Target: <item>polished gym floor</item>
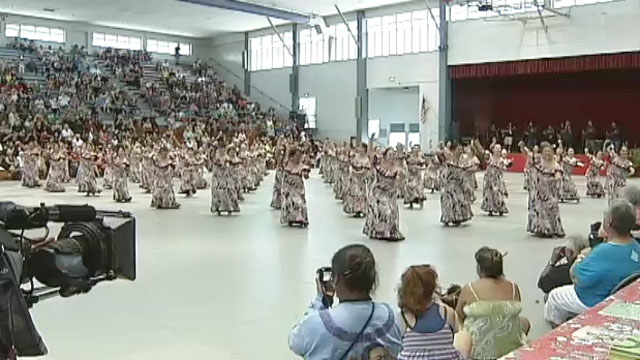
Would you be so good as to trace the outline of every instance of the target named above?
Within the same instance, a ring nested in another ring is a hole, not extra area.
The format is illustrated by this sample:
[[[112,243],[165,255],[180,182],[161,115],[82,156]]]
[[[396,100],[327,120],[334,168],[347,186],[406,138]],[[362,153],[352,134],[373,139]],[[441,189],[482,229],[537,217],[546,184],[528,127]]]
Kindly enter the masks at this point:
[[[121,281],[100,284],[88,294],[65,299],[53,298],[36,305],[32,311],[33,318],[49,349],[49,360],[138,360],[210,359],[223,360],[295,359],[287,346],[287,336],[291,328],[302,315],[315,294],[314,275],[316,268],[330,264],[331,255],[340,247],[350,243],[365,243],[375,253],[379,274],[379,283],[374,299],[395,304],[395,293],[401,273],[408,265],[428,263],[437,267],[443,288],[452,283],[464,284],[477,278],[473,254],[480,246],[489,245],[509,254],[505,258],[505,274],[521,287],[525,314],[532,322],[532,340],[550,330],[542,319],[542,294],[537,288],[537,277],[549,258],[552,248],[565,240],[533,238],[525,231],[527,194],[522,189],[522,174],[507,174],[510,213],[504,217],[488,217],[480,211],[481,191],[476,192],[479,199],[473,207],[476,218],[461,228],[445,228],[439,222],[439,202],[437,194],[429,194],[423,210],[401,209],[401,229],[407,240],[394,243],[369,240],[360,233],[364,220],[347,217],[328,186],[315,173],[306,184],[310,223],[309,229],[288,228],[278,223],[278,212],[269,209],[273,177],[272,173],[254,194],[247,195],[239,215],[218,217],[209,212],[210,190],[203,190],[192,199],[179,196],[180,210],[154,210],[149,207],[150,197],[132,184],[133,203],[119,204],[112,202],[110,190],[95,198],[86,198],[69,183],[66,193],[53,194],[21,187],[18,182],[0,182],[0,198],[26,205],[71,203],[76,204],[89,203],[100,209],[122,209],[133,212],[137,218],[138,256],[138,278],[135,282]],[[606,199],[584,199],[578,204],[561,204],[561,213],[567,234],[587,233],[590,222],[601,220],[606,206]],[[580,194],[585,192],[584,177],[577,177]],[[482,174],[477,175],[482,188]]]

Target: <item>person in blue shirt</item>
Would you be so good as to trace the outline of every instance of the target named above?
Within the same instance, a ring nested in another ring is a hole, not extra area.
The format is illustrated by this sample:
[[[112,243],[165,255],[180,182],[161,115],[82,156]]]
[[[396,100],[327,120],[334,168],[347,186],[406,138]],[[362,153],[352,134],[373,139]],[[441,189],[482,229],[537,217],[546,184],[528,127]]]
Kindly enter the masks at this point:
[[[635,207],[625,200],[617,200],[611,204],[606,214],[603,226],[605,242],[597,246],[585,257],[577,259],[571,270],[572,277],[574,284],[556,288],[549,295],[545,308],[545,319],[555,326],[560,325],[574,315],[579,314],[596,305],[608,297],[619,283],[630,275],[640,271],[640,244],[634,240],[631,234],[636,225],[636,212]]]
[[[401,332],[393,310],[388,304],[371,301],[371,294],[376,284],[377,274],[373,254],[365,245],[354,244],[344,247],[336,252],[332,259],[333,285],[339,304],[330,308],[326,299],[327,285],[316,279],[318,293],[307,312],[290,333],[288,340],[289,347],[295,354],[310,360],[388,359],[397,357],[401,349]]]

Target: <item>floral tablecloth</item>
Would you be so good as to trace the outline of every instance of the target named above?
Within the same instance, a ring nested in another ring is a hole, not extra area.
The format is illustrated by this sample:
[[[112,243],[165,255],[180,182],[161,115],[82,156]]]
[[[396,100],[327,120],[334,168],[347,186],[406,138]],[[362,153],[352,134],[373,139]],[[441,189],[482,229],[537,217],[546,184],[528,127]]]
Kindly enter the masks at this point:
[[[502,358],[508,360],[607,360],[612,341],[623,340],[631,336],[640,336],[640,314],[630,314],[624,317],[616,317],[603,314],[602,311],[617,302],[622,303],[631,303],[635,305],[640,305],[640,279],[585,313],[562,325],[543,337]]]

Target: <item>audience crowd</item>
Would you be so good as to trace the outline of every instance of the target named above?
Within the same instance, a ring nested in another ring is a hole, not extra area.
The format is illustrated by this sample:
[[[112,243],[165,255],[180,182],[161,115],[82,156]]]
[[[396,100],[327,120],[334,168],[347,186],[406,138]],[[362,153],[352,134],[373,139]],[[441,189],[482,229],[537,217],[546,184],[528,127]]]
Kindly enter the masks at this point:
[[[320,269],[316,279],[317,293],[308,310],[289,335],[289,347],[294,353],[307,359],[432,359],[447,360],[470,359],[497,359],[526,344],[531,324],[522,314],[521,294],[518,285],[507,278],[503,269],[504,255],[494,248],[482,247],[475,253],[478,275],[478,279],[461,287],[454,284],[444,294],[439,286],[437,273],[431,265],[412,265],[404,272],[399,281],[396,312],[389,304],[372,301],[372,294],[376,287],[378,276],[373,253],[364,245],[347,245],[335,253],[331,262],[332,280],[326,281]],[[550,260],[540,276],[538,286],[545,294],[544,318],[554,327],[586,311],[640,276],[640,240],[633,235],[640,227],[636,210],[640,204],[640,187],[628,186],[624,192],[624,200],[613,201],[602,220],[593,224],[589,236],[571,236],[566,245],[554,248]],[[334,306],[334,297],[340,302]]]

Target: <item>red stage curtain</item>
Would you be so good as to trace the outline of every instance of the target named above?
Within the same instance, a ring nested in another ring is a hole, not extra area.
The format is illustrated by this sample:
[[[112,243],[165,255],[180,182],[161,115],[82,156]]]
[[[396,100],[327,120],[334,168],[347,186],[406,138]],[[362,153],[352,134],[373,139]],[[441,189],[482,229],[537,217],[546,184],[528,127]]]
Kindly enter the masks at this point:
[[[627,52],[629,53],[605,54],[561,58],[543,59],[503,62],[476,64],[455,65],[449,67],[452,79],[478,78],[501,77],[523,75],[568,73],[582,72],[600,70],[619,70],[640,69],[640,52]]]

